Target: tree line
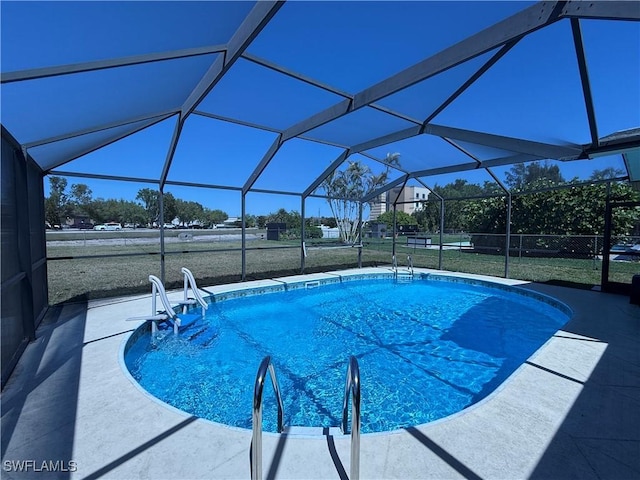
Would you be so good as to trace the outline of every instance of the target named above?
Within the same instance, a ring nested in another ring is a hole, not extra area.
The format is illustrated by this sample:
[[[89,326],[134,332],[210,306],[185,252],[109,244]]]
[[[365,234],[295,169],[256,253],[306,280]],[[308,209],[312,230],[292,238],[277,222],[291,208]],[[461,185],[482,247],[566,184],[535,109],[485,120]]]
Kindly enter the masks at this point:
[[[640,201],[640,195],[628,182],[588,183],[555,188],[566,183],[557,165],[551,165],[546,162],[535,162],[515,165],[506,174],[505,183],[512,194],[511,211],[511,234],[581,235],[601,235],[604,231],[604,221],[607,197],[613,201]],[[443,186],[435,185],[432,191],[445,199],[445,230],[497,234],[506,234],[507,204],[503,190],[495,183],[474,184],[462,179],[458,179]],[[422,208],[410,215],[403,212],[397,212],[396,221],[397,225],[417,225],[422,232],[437,232],[440,228],[440,203],[433,198],[423,203]],[[640,235],[640,210],[636,209],[615,209],[612,224],[612,234],[617,235]],[[594,182],[620,177],[625,173],[610,167],[602,170],[595,170],[588,180]],[[393,220],[393,212],[388,212],[378,217],[378,221],[386,223],[391,232]],[[578,179],[573,179],[570,183],[576,183]]]
[[[159,224],[160,208],[159,190],[147,188],[140,189],[137,193],[135,201],[98,198],[94,200],[92,190],[85,184],[73,184],[68,188],[68,180],[62,177],[52,176],[48,178],[50,183],[50,195],[45,198],[45,220],[52,225],[62,225],[69,219],[86,218],[95,223],[114,222],[146,227],[151,227]],[[177,198],[170,192],[164,192],[162,199],[164,213],[163,217],[165,224],[177,220],[179,225],[188,226],[196,223],[206,229],[227,221],[230,215],[219,209],[210,209],[194,201],[188,201]],[[300,230],[302,222],[300,213],[283,209],[265,215],[246,215],[245,222],[247,227],[265,228],[268,223],[285,223],[291,235]],[[322,236],[319,228],[311,234],[313,228],[321,224],[336,227],[335,218],[322,217],[306,218],[307,236]],[[237,221],[233,226],[240,227],[242,221]]]
[[[92,191],[86,184],[72,184],[67,191],[68,182],[64,177],[50,176],[49,180],[50,184],[50,195],[45,200],[45,220],[52,225],[60,225],[66,223],[66,219],[87,218],[96,223],[116,222],[122,224],[130,224],[138,226],[150,227],[158,224],[160,220],[160,210],[159,191],[148,188],[140,189],[136,196],[136,201],[96,198],[92,198]],[[168,223],[177,218],[179,224],[185,226],[196,223],[204,227],[211,226],[221,223],[229,218],[227,213],[218,209],[210,209],[197,202],[184,200],[174,197],[169,191],[163,194],[164,221]]]
[[[553,188],[566,183],[558,166],[543,162],[513,165],[506,175],[505,182],[512,195],[511,212],[511,233],[562,235],[591,235],[603,233],[607,195],[611,200],[626,201],[640,200],[640,194],[627,182],[591,183]],[[438,232],[440,228],[440,202],[435,199],[439,196],[445,198],[445,230],[498,234],[506,233],[507,205],[504,192],[498,184],[488,181],[481,185],[457,179],[443,186],[434,185],[432,198],[422,202],[421,208],[410,215],[400,211],[396,215],[397,225],[418,225],[419,230],[426,232]],[[60,224],[67,218],[85,216],[98,223],[112,222],[148,226],[159,223],[159,191],[148,188],[139,189],[135,201],[93,198],[91,189],[85,184],[73,184],[68,192],[66,178],[51,176],[50,181],[50,196],[45,199],[45,219],[52,224]],[[308,236],[319,236],[319,230],[313,228],[321,224],[339,228],[342,242],[353,243],[357,235],[357,200],[387,182],[390,165],[399,165],[399,154],[387,154],[385,171],[376,175],[367,167],[357,162],[349,162],[344,170],[336,171],[324,181],[325,193],[334,197],[327,200],[334,217],[307,218],[305,225]],[[199,203],[175,198],[169,191],[162,196],[165,222],[177,220],[179,224],[187,226],[193,223],[209,228],[230,218],[223,210],[206,208]],[[298,212],[281,209],[267,215],[247,215],[244,222],[247,227],[265,228],[268,223],[285,223],[291,235],[300,231],[302,220]],[[640,234],[640,209],[619,209],[614,212],[613,235]],[[593,182],[621,177],[624,172],[611,168],[594,171],[589,179]],[[377,218],[377,222],[386,223],[389,232],[393,227],[393,212],[386,212]]]

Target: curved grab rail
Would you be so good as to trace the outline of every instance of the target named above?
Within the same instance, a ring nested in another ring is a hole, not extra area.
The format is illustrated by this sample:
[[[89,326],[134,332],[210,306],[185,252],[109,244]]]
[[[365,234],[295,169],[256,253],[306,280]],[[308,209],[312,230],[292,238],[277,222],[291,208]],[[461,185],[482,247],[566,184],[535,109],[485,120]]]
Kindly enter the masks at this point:
[[[270,356],[266,356],[262,361],[257,372],[254,390],[252,421],[253,425],[252,438],[251,461],[251,476],[252,480],[262,479],[262,397],[265,377],[268,371],[270,375],[276,398],[278,405],[278,421],[277,430],[280,434],[283,430],[283,405],[279,387],[276,376],[274,367],[270,360]]]
[[[167,314],[174,320],[177,316],[167,296],[163,285],[161,280],[157,277],[153,275],[149,275],[149,280],[152,284],[152,315],[157,315],[156,302],[156,295],[159,295],[162,303]]]
[[[412,257],[411,255],[407,255],[408,269],[411,275],[413,275],[413,264]]]
[[[352,398],[351,441],[351,451],[350,480],[357,480],[359,476],[360,436],[361,419],[360,416],[360,376],[358,363],[355,356],[351,356],[349,362],[347,372],[343,405],[342,425],[341,426],[343,433],[347,434],[348,418],[348,405],[349,395],[351,392]]]
[[[181,270],[184,276],[184,301],[187,302],[188,300],[188,288],[190,287],[196,300],[201,306],[205,311],[208,307],[207,303],[202,296],[199,291],[194,277],[191,271],[185,267],[182,267]]]
[[[398,268],[396,255],[392,255],[392,268],[397,275],[397,270]]]

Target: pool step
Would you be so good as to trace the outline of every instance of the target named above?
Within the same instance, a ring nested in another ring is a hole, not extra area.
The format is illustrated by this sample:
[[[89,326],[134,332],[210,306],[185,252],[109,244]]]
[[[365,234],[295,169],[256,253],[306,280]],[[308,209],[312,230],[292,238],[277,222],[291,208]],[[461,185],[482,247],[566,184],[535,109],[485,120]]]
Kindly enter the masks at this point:
[[[195,345],[199,345],[204,347],[208,347],[218,339],[219,335],[219,330],[211,327],[204,327],[193,333],[187,338],[191,343]]]
[[[411,282],[413,279],[413,273],[409,271],[397,271],[396,274],[396,281],[399,282]]]

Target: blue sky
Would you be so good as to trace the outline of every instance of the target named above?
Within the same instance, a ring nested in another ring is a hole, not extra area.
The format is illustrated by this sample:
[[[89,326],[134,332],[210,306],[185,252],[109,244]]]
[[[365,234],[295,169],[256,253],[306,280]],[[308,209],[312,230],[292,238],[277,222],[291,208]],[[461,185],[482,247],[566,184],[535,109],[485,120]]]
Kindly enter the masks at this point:
[[[353,95],[529,5],[522,2],[288,2],[246,51]],[[241,2],[139,2],[2,2],[2,72],[225,43],[252,5]],[[432,122],[436,124],[546,142],[588,143],[590,137],[569,22],[565,20],[527,36]],[[2,85],[2,122],[19,141],[28,142],[179,106],[217,55],[211,55]],[[600,137],[640,125],[640,26],[637,22],[581,21]],[[278,74],[241,58],[198,108],[206,112],[284,129],[342,100],[340,96]],[[276,138],[274,133],[191,115],[185,124],[168,179],[240,188]],[[62,166],[59,170],[123,176],[158,178],[167,155],[175,123],[174,117]],[[343,150],[307,140],[287,141],[255,184],[255,188],[293,192],[303,191]],[[421,121],[494,53],[490,52],[381,100],[377,103]],[[306,134],[310,137],[348,145],[408,127],[411,123],[366,107]],[[376,157],[399,151],[402,164],[409,169],[447,166],[461,154],[437,137],[422,136],[370,150]],[[235,191],[166,186],[175,196],[224,210],[231,216],[240,215],[240,195]],[[110,182],[69,177],[69,183],[87,183],[96,197],[133,199],[139,189],[152,185],[126,182]],[[30,149],[36,160],[61,158],[115,132],[110,131]],[[265,214],[280,208],[300,210],[299,196],[252,194],[247,197],[247,214]],[[561,164],[564,177],[585,179],[596,169],[623,166],[620,157]],[[427,185],[444,184],[458,177],[481,183],[489,176],[482,171],[423,179]],[[324,200],[309,200],[307,214],[329,214]],[[467,147],[480,158],[494,153],[476,145]],[[383,167],[363,157],[357,157],[378,172]],[[501,179],[509,168],[496,168],[495,172]]]

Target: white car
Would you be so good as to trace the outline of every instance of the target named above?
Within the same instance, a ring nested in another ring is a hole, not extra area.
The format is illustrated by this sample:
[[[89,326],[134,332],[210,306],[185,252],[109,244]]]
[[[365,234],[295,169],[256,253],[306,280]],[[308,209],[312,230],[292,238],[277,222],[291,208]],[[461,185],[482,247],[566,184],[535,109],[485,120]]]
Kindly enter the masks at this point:
[[[121,224],[114,222],[110,222],[104,224],[96,225],[93,230],[102,231],[114,231],[121,230],[122,228]]]

